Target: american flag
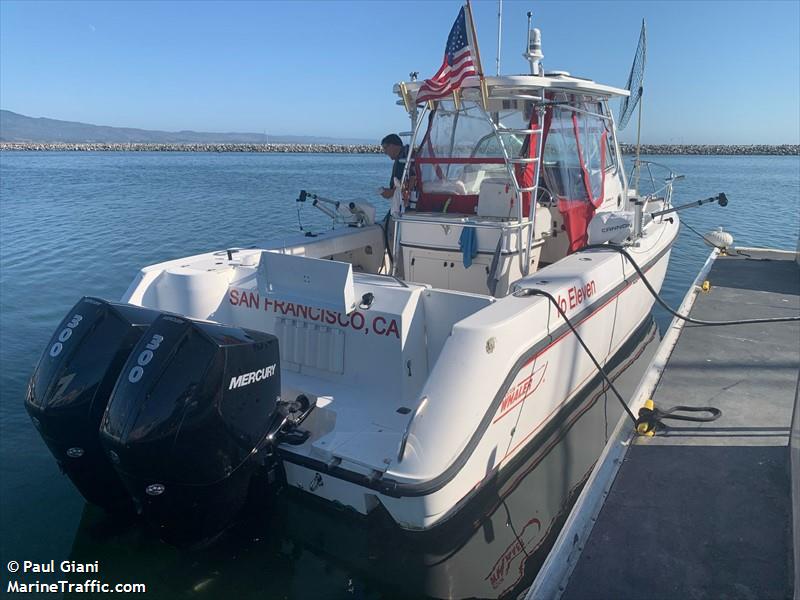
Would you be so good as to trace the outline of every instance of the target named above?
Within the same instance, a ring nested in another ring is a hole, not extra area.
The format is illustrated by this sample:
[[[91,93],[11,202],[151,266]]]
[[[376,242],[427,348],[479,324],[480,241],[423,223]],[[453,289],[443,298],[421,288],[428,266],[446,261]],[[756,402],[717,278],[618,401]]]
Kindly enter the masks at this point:
[[[436,74],[430,79],[425,79],[417,94],[417,101],[420,102],[442,98],[459,88],[465,78],[476,74],[473,59],[473,55],[467,34],[465,10],[463,6],[449,34],[442,65]]]

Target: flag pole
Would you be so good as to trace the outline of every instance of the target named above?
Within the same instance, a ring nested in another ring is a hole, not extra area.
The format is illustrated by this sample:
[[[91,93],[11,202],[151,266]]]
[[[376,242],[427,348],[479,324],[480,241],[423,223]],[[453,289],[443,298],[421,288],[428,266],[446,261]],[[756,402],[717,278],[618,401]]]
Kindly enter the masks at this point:
[[[474,47],[478,73],[480,80],[480,90],[482,103],[484,110],[488,110],[488,92],[480,58],[480,53],[478,45],[477,37],[470,0],[466,0],[466,8],[469,18],[470,30]]]

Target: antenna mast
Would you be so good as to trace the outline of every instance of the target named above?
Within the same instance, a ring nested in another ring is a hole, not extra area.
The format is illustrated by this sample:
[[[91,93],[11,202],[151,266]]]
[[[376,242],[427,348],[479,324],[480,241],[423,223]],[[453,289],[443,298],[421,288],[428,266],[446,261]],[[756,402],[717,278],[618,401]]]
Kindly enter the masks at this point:
[[[496,64],[496,75],[499,76],[500,74],[501,50],[502,28],[502,0],[498,0],[498,16],[497,14],[498,22],[497,47]]]
[[[636,160],[635,174],[636,176],[634,183],[637,195],[640,195],[639,185],[641,165],[640,164],[640,139],[643,101],[644,79],[644,66],[646,63],[646,54],[644,54],[643,61],[641,79],[639,90],[639,97],[637,133]],[[642,39],[646,40],[646,24],[643,18],[641,34]]]

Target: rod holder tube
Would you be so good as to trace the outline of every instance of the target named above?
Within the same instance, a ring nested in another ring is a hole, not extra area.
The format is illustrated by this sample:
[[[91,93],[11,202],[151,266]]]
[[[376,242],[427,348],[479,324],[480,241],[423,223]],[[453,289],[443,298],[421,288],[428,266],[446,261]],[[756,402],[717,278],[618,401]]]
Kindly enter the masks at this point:
[[[641,199],[637,198],[632,199],[634,206],[634,219],[633,238],[638,239],[642,237],[643,221],[643,210],[644,204]]]
[[[705,199],[695,201],[671,208],[653,212],[652,217],[661,216],[689,208],[699,207],[705,204],[719,202],[719,205],[723,207],[728,203],[726,195],[724,193],[720,193],[719,195]]]

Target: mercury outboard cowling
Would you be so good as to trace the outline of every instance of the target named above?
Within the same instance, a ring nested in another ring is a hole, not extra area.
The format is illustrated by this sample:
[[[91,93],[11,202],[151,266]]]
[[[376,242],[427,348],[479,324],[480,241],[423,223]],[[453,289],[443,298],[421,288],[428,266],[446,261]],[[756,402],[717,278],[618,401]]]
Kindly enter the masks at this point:
[[[157,319],[132,351],[118,379],[100,429],[101,441],[121,478],[148,521],[157,526],[162,539],[178,545],[193,544],[211,538],[231,524],[245,503],[253,474],[264,462],[258,451],[280,416],[277,410],[280,391],[279,354],[278,339],[269,334],[178,317],[164,314]]]
[[[34,423],[62,469],[88,501],[111,511],[132,510],[130,498],[99,443],[98,428],[117,377],[131,350],[159,313],[131,305],[114,303],[85,296],[77,303],[60,324],[45,350],[30,381],[25,406]]]

